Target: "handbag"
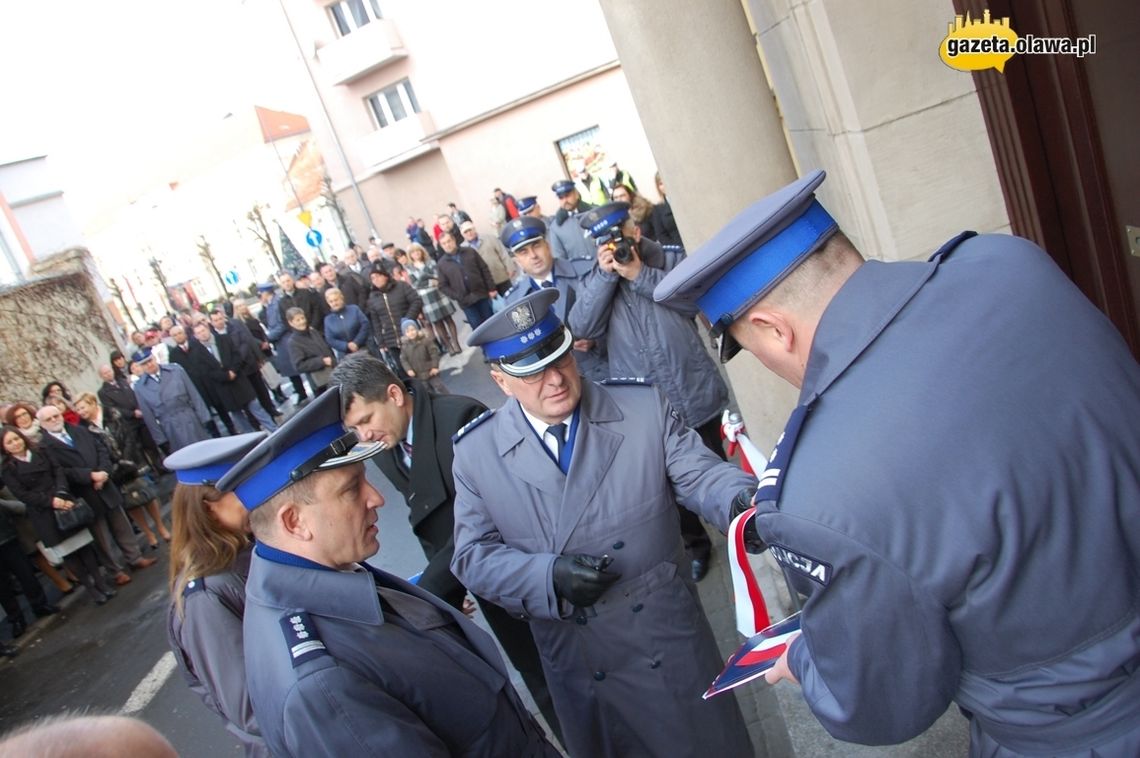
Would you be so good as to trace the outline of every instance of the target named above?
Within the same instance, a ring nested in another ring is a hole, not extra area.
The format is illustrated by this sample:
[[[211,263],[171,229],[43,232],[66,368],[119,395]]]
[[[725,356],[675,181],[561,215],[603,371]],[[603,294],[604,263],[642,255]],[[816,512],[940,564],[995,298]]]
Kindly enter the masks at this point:
[[[143,478],[140,477],[120,487],[124,502],[124,508],[128,510],[145,505],[155,499],[157,495]]]
[[[69,532],[82,527],[90,525],[94,522],[94,511],[83,499],[77,499],[70,510],[52,509],[57,528],[62,532]]]
[[[45,559],[52,565],[56,567],[62,566],[66,556],[93,542],[93,537],[88,529],[82,530],[51,547],[45,546],[42,541],[36,542],[36,546]]]

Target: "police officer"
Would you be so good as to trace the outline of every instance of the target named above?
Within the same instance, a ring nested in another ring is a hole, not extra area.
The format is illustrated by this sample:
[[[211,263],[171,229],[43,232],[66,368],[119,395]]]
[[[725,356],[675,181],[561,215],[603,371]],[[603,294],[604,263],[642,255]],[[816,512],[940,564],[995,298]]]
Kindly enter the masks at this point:
[[[555,312],[563,323],[568,322],[568,313],[577,299],[577,292],[595,269],[590,261],[555,259],[546,238],[547,227],[539,218],[523,216],[508,223],[500,233],[500,240],[524,274],[506,296],[506,304],[512,305],[542,288],[555,288],[561,295],[554,305]],[[579,339],[574,342],[575,357],[584,376],[593,381],[600,381],[610,376],[606,359],[604,339]]]
[[[251,547],[247,512],[232,492],[221,493],[213,485],[229,468],[267,436],[264,431],[198,442],[181,449],[166,458],[164,465],[176,474],[177,483],[172,498],[173,541],[171,547],[171,601],[167,622],[168,639],[184,679],[210,710],[222,717],[228,730],[240,740],[247,756],[269,756],[254,716],[246,684],[242,639],[242,623]]]
[[[536,196],[527,196],[520,199],[518,203],[519,216],[528,216],[541,219],[549,226],[551,218],[542,213],[542,210],[537,200]]]
[[[656,284],[684,258],[681,251],[666,251],[655,242],[641,236],[639,227],[629,218],[629,204],[611,203],[583,214],[579,223],[597,243],[597,270],[578,292],[578,301],[569,315],[571,331],[581,339],[605,340],[611,376],[642,376],[653,382],[711,450],[724,459],[719,419],[728,402],[728,390],[694,323],[695,306],[660,306],[651,297]],[[685,510],[681,514],[681,527],[695,581],[705,577],[711,555],[711,543],[697,515]]]
[[[401,382],[382,361],[365,354],[351,356],[339,364],[332,374],[332,381],[339,386],[344,403],[344,424],[366,442],[383,441],[387,449],[370,459],[407,501],[409,522],[429,562],[415,584],[462,610],[468,591],[450,570],[453,549],[455,485],[452,474],[453,454],[452,435],[487,409],[479,400],[455,394],[436,394],[422,381]],[[527,624],[506,613],[501,607],[475,597],[484,616],[513,666],[519,673],[552,731],[558,735],[558,725],[533,637]]]
[[[595,257],[593,244],[578,225],[578,216],[596,207],[582,199],[578,189],[572,181],[563,179],[554,182],[551,188],[558,199],[560,207],[549,224],[550,236],[549,240],[554,257],[562,259],[583,259],[592,261]]]
[[[970,719],[972,755],[1140,756],[1140,396],[1140,369],[1113,328],[1039,248],[1015,236],[962,233],[925,262],[865,262],[813,194],[825,175],[818,170],[750,207],[659,284],[655,296],[664,302],[696,302],[721,334],[724,359],[742,347],[802,392],[756,496],[758,533],[810,597],[803,610],[802,631],[768,677],[801,682],[805,700],[829,732],[844,740],[873,744],[897,743],[921,733],[955,701]]]
[[[358,445],[356,435],[342,428],[339,388],[332,386],[243,458],[217,485],[222,489],[232,489],[251,512],[250,523],[258,541],[251,563],[244,628],[247,675],[251,698],[265,739],[273,755],[557,756],[514,692],[493,641],[458,610],[409,583],[363,563],[378,550],[376,511],[384,500],[365,478],[363,461],[385,448],[381,441]]]
[[[754,478],[715,457],[654,388],[637,381],[606,385],[583,382],[574,363],[573,338],[552,309],[559,291],[546,288],[501,311],[470,336],[469,344],[481,346],[497,384],[510,398],[502,408],[476,419],[457,435],[453,473],[456,485],[454,573],[468,588],[531,623],[568,750],[571,756],[750,756],[749,738],[734,697],[701,700],[699,694],[723,666],[715,641],[688,573],[678,529],[677,502],[696,508],[720,528],[727,528],[732,497],[754,486]]]

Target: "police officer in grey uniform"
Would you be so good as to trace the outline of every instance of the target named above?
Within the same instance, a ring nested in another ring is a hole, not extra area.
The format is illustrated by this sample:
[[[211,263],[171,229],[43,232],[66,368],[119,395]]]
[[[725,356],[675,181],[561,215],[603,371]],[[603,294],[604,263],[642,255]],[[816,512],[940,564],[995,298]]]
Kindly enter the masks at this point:
[[[654,241],[641,237],[639,228],[630,218],[628,203],[611,203],[583,214],[579,222],[597,244],[597,270],[581,289],[568,325],[579,338],[605,340],[611,375],[646,377],[659,388],[688,425],[698,432],[708,448],[724,459],[719,419],[728,402],[727,387],[698,332],[694,319],[697,310],[691,306],[665,307],[653,302],[653,287],[685,257],[682,251],[666,251]],[[698,581],[705,576],[711,556],[711,543],[700,521],[693,513],[681,512],[681,530],[691,562],[692,577]]]
[[[167,619],[168,640],[184,679],[210,710],[222,717],[228,730],[239,739],[248,757],[270,755],[257,727],[246,685],[242,638],[242,623],[251,548],[245,537],[248,526],[242,505],[233,493],[221,493],[212,486],[229,468],[267,436],[264,431],[229,437],[201,441],[180,449],[165,459],[164,465],[175,474],[178,482],[171,502],[175,533],[171,556],[177,572],[172,583],[173,596]],[[189,570],[202,570],[202,562],[225,556],[228,550],[235,554],[229,565],[206,576],[189,574]]]
[[[383,450],[383,442],[357,444],[356,434],[343,431],[339,388],[332,386],[243,458],[217,485],[223,489],[231,488],[251,511],[250,522],[258,542],[251,562],[244,627],[246,667],[250,694],[265,739],[274,756],[554,756],[558,755],[518,698],[491,638],[450,605],[409,583],[363,563],[378,549],[376,511],[384,500],[365,478],[363,460]]]
[[[688,571],[678,528],[677,502],[699,510],[720,529],[727,528],[731,501],[742,489],[750,494],[756,479],[712,455],[656,390],[637,380],[603,385],[583,381],[575,365],[572,336],[552,309],[558,290],[544,289],[495,315],[471,335],[469,343],[482,347],[496,383],[510,398],[502,408],[479,417],[457,435],[453,472],[456,487],[454,573],[469,589],[531,623],[570,755],[633,758],[641,756],[751,756],[748,735],[734,697],[701,700],[700,695],[723,664]]]
[[[721,336],[724,358],[743,347],[802,393],[755,496],[758,534],[809,597],[803,611],[802,630],[767,678],[798,681],[815,716],[839,739],[870,744],[898,743],[922,732],[954,701],[970,719],[972,756],[1140,756],[1140,388],[1140,369],[1115,330],[1037,246],[1015,236],[962,233],[925,262],[865,262],[813,194],[825,176],[818,170],[749,208],[661,282],[654,296],[663,301],[697,302]]]
[[[500,240],[523,272],[517,283],[506,295],[506,305],[514,305],[528,295],[545,288],[555,288],[561,294],[554,305],[555,313],[564,324],[568,321],[568,314],[577,300],[577,292],[594,270],[593,262],[584,260],[562,260],[554,257],[546,238],[547,228],[541,219],[522,216],[507,223],[500,233]],[[604,339],[594,340],[581,339],[574,342],[575,357],[582,374],[591,381],[600,381],[610,377],[605,351]]]
[[[549,241],[553,254],[556,258],[568,260],[579,259],[593,261],[595,254],[594,245],[590,238],[584,233],[578,222],[580,215],[595,207],[582,199],[573,181],[564,179],[554,182],[551,188],[559,200],[560,207],[550,221],[549,226],[550,237]]]

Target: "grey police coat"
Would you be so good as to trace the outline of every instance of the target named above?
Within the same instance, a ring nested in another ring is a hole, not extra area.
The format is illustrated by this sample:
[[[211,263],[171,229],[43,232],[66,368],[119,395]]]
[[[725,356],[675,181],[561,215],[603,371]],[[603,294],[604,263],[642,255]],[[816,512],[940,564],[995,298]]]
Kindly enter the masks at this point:
[[[486,756],[542,756],[554,758],[558,755],[515,694],[493,640],[458,611],[434,596],[380,570],[345,572],[288,565],[268,560],[254,552],[248,584],[244,630],[247,673],[251,697],[264,736],[274,756]],[[464,640],[442,647],[432,641],[438,635],[386,618],[379,601],[376,583],[428,602],[457,625]]]
[[[183,593],[183,612],[180,617],[173,602],[168,610],[167,629],[169,643],[179,667],[190,689],[200,697],[208,708],[222,717],[228,730],[240,740],[247,756],[268,756],[269,752],[258,730],[247,690],[243,652],[242,620],[245,604],[245,586],[249,568],[251,549],[239,553],[231,571],[189,581]]]
[[[548,220],[548,240],[555,258],[566,260],[582,259],[593,262],[596,258],[596,246],[592,238],[579,224],[580,214],[595,207],[585,202],[580,202],[573,214],[564,214],[561,210]]]
[[[789,660],[808,704],[827,730],[842,740],[874,744],[896,743],[921,733],[954,701],[972,715],[972,755],[1140,756],[1140,369],[1111,325],[1036,246],[1016,237],[993,235],[963,241],[943,262],[865,263],[840,290],[823,314],[809,357],[800,402],[809,407],[797,438],[790,425],[770,467],[785,470],[774,489],[762,488],[758,529],[776,557],[812,594],[804,609],[802,637],[792,644]]]
[[[190,378],[182,367],[170,363],[159,367],[160,381],[156,382],[151,375],[144,373],[133,387],[145,424],[155,442],[159,444],[168,443],[171,452],[208,437],[203,425],[210,419],[209,411]]]
[[[555,288],[559,291],[560,297],[554,304],[555,313],[563,323],[568,323],[569,315],[577,301],[578,293],[595,270],[593,262],[582,260],[563,260],[555,258],[553,262],[552,271]],[[574,350],[574,355],[583,376],[592,381],[600,381],[612,377],[609,370],[605,348],[605,338],[595,340],[595,346],[587,351]],[[506,295],[506,305],[513,305],[538,289],[533,280],[524,274],[520,280]]]
[[[643,238],[639,244],[643,265],[638,277],[632,282],[597,268],[578,291],[576,304],[569,316],[571,330],[577,338],[605,339],[611,376],[647,377],[661,390],[689,426],[697,427],[720,415],[728,402],[727,387],[703,343],[694,321],[696,307],[661,305],[653,300],[653,289],[684,257],[682,253],[665,251],[655,242]]]
[[[454,572],[469,589],[530,621],[570,755],[594,758],[653,756],[751,756],[748,736],[733,694],[702,701],[700,696],[724,665],[689,573],[680,535],[676,502],[697,510],[722,531],[727,528],[730,501],[741,489],[755,486],[755,479],[713,455],[653,388],[640,385],[606,387],[584,382],[573,456],[568,478],[554,463],[513,398],[491,417],[462,433],[456,445],[454,475],[456,486]],[[578,623],[552,590],[552,565],[559,554],[610,555],[621,578]]]

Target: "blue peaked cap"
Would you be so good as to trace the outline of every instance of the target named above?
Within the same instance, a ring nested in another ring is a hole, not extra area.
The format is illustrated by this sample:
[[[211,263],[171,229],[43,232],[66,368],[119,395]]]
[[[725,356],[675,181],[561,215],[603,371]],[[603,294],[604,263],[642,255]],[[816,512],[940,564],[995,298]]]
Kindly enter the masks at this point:
[[[500,233],[500,241],[512,255],[518,249],[527,245],[537,239],[545,239],[546,231],[546,225],[541,219],[527,216],[521,216],[508,222]]]
[[[250,451],[214,485],[222,491],[234,491],[247,509],[254,510],[282,490],[315,472],[347,465],[363,460],[382,451],[386,447],[382,442],[361,443],[354,432],[346,432],[342,423],[340,387],[332,385]]]
[[[494,362],[507,374],[518,377],[534,374],[544,370],[546,366],[558,360],[573,347],[573,337],[552,309],[553,303],[561,296],[557,288],[545,288],[529,295],[483,322],[468,338],[468,345],[481,347],[487,360]]]
[[[581,216],[578,224],[596,240],[612,235],[612,229],[620,228],[629,217],[630,204],[623,202],[613,202],[590,210]]]
[[[192,485],[213,485],[225,474],[247,453],[269,435],[263,431],[200,441],[180,449],[165,458],[163,465],[168,469],[175,472],[177,481],[181,484]]]
[[[554,182],[551,188],[556,195],[560,197],[569,193],[575,189],[574,182],[566,179],[562,179]]]
[[[516,207],[520,214],[528,212],[537,204],[537,200],[536,196],[527,196],[518,199]]]
[[[816,199],[814,193],[827,176],[824,171],[816,170],[748,207],[665,276],[654,290],[654,300],[663,303],[695,303],[711,322],[713,334],[721,337],[721,361],[728,361],[740,348],[726,331],[733,322],[767,294],[809,255],[819,249],[838,229],[837,223]]]

